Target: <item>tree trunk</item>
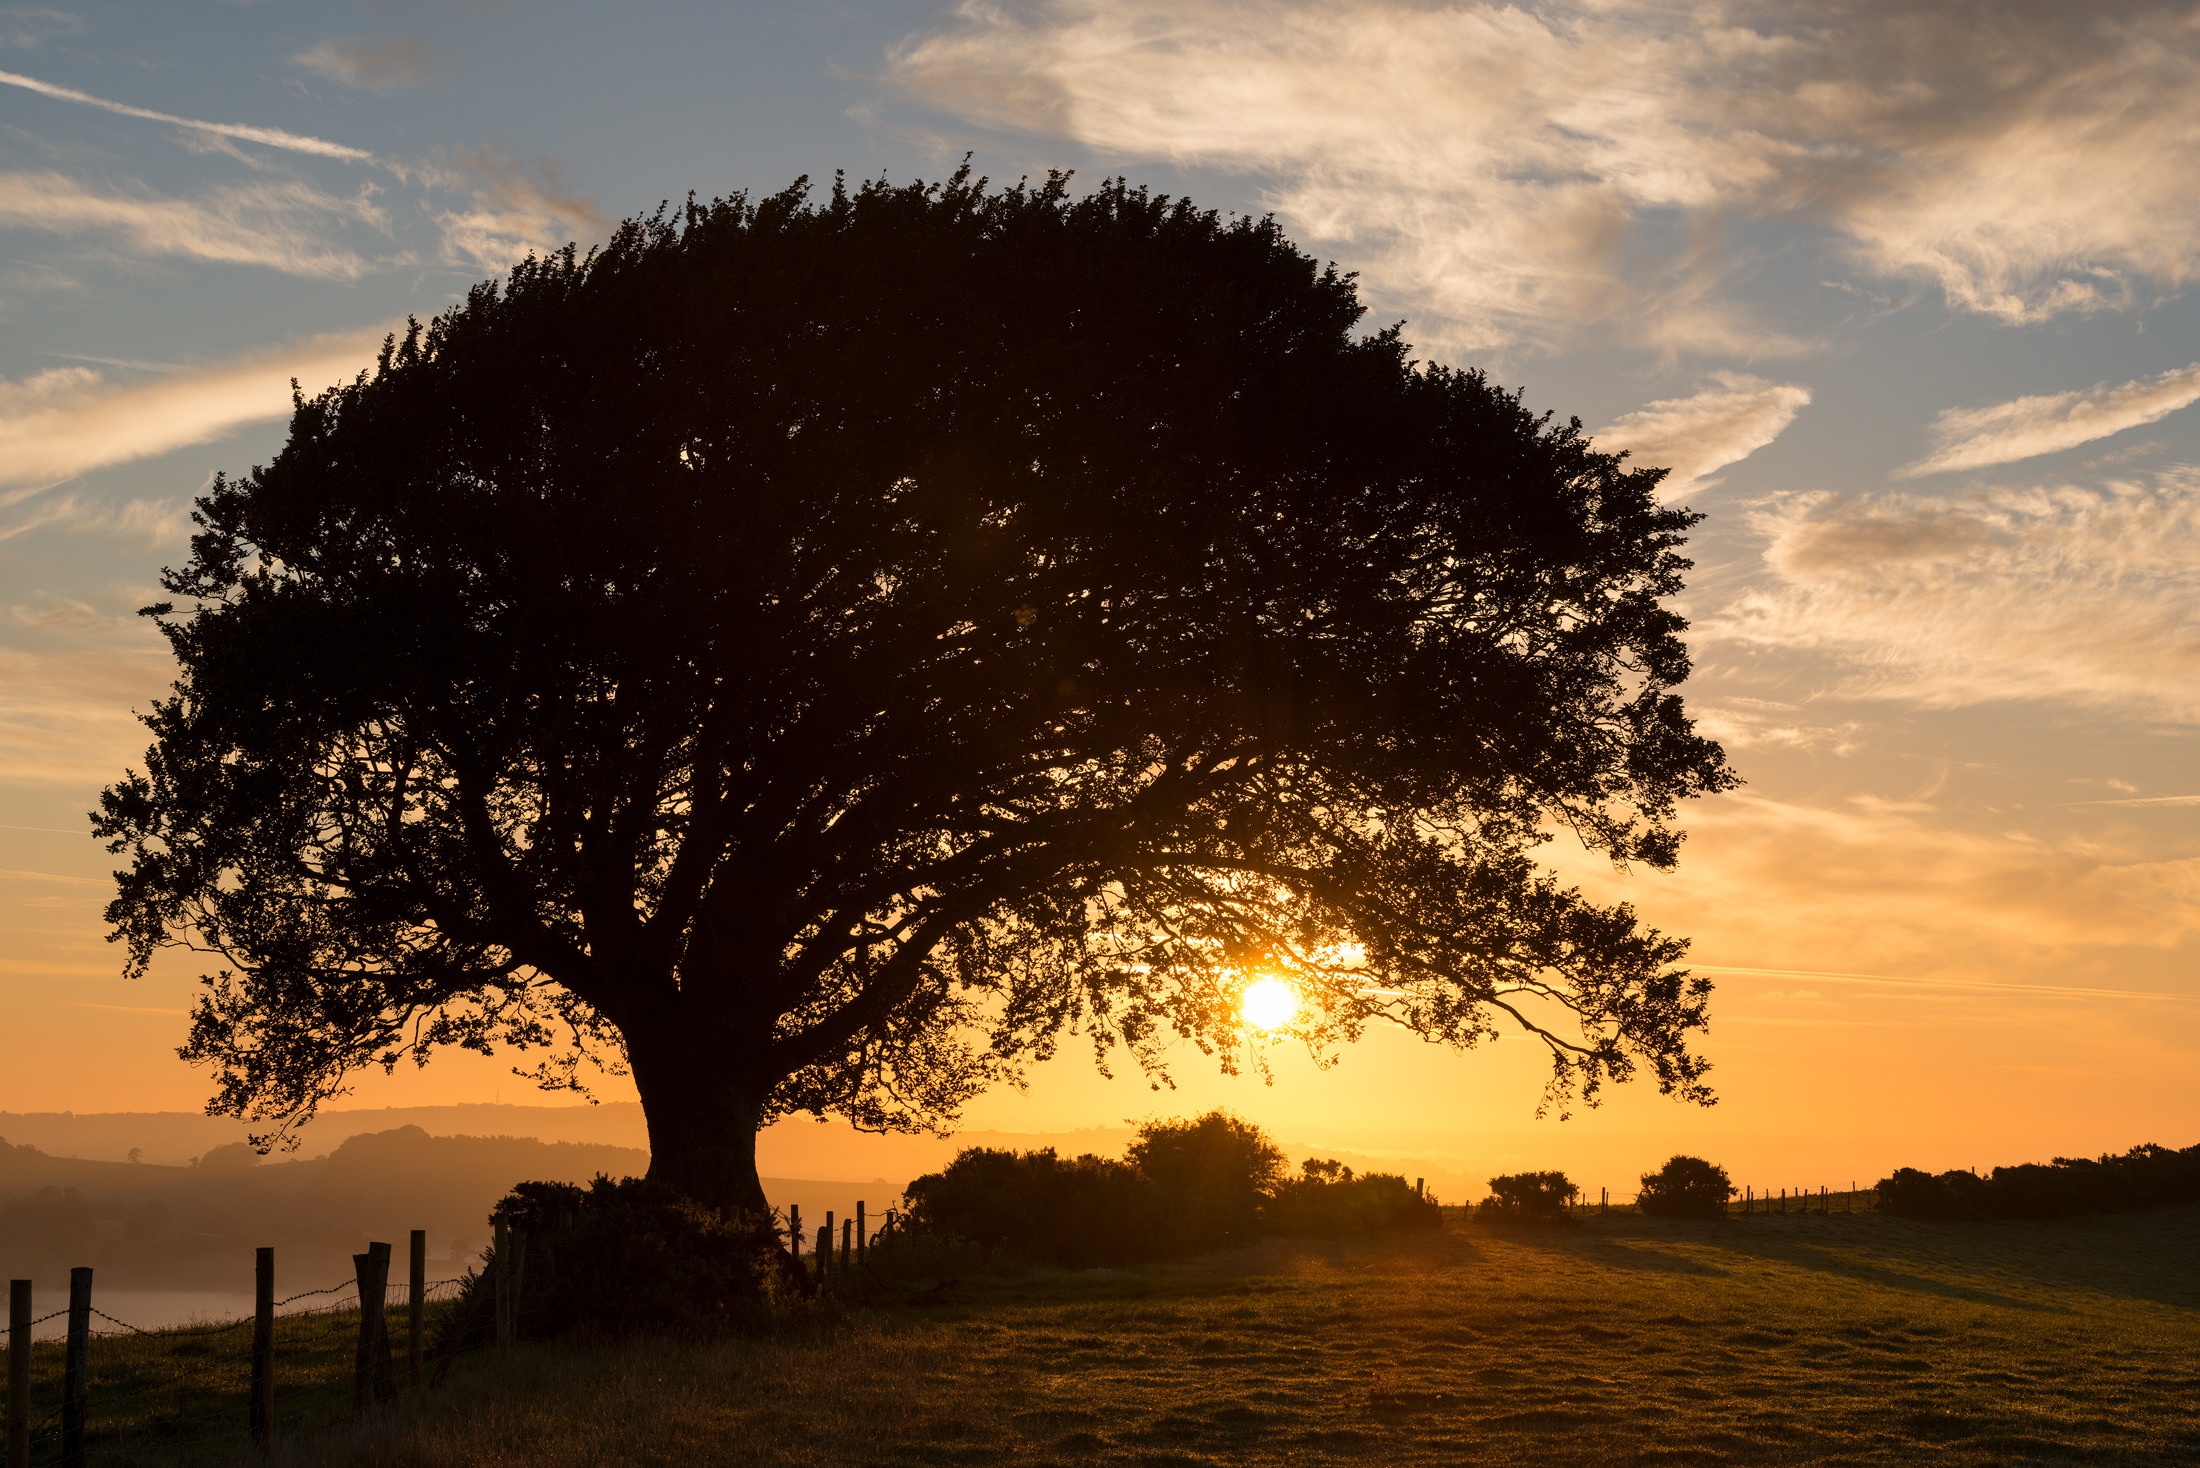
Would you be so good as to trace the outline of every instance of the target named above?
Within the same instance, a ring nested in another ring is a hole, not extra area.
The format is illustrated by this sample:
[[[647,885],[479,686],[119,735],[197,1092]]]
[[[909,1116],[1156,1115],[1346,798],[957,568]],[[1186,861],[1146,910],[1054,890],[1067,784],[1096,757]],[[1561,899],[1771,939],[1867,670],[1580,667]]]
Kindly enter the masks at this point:
[[[649,1179],[670,1185],[697,1201],[719,1209],[764,1213],[770,1210],[756,1166],[756,1135],[762,1112],[762,1088],[745,1080],[719,1044],[683,1035],[638,1036],[626,1034],[630,1064],[645,1115],[651,1152]]]

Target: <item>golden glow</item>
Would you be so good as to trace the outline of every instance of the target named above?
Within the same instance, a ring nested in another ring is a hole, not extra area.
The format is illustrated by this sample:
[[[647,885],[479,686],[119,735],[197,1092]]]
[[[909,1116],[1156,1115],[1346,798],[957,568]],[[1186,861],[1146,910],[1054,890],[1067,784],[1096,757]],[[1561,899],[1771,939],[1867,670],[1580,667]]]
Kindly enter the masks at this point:
[[[1265,1031],[1282,1028],[1296,1018],[1300,1005],[1299,997],[1292,985],[1279,977],[1269,976],[1258,979],[1247,986],[1241,997],[1241,1012],[1244,1022],[1252,1028]]]

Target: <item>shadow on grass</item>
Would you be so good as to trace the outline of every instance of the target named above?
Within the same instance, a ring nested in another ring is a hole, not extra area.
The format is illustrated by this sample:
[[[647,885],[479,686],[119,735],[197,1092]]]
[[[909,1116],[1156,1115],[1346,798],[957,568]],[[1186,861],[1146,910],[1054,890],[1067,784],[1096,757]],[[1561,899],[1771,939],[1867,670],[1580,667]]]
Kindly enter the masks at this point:
[[[2042,1298],[2075,1289],[2116,1299],[2141,1300],[2178,1308],[2200,1307],[2200,1205],[2110,1216],[2048,1221],[1922,1222],[1870,1214],[1769,1216],[1693,1222],[1616,1215],[1552,1228],[1488,1230],[1508,1242],[1629,1271],[1717,1276],[1759,1264],[1783,1265],[1884,1288],[2032,1313],[2070,1314],[2071,1301]]]

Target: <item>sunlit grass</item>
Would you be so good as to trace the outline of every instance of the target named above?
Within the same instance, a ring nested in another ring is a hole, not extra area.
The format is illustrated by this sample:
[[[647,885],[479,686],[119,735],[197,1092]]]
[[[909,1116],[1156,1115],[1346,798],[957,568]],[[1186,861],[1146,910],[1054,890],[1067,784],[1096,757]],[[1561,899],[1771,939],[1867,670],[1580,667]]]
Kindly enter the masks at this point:
[[[1127,1270],[966,1278],[937,1305],[835,1306],[776,1339],[709,1346],[532,1347],[458,1375],[448,1389],[363,1427],[290,1442],[275,1460],[293,1465],[896,1464],[965,1463],[1840,1463],[2189,1462],[2200,1454],[2200,1208],[2053,1224],[1925,1225],[1871,1215],[1775,1216],[1688,1225],[1617,1215],[1535,1233],[1455,1223],[1444,1234],[1347,1245],[1278,1240],[1192,1263]]]

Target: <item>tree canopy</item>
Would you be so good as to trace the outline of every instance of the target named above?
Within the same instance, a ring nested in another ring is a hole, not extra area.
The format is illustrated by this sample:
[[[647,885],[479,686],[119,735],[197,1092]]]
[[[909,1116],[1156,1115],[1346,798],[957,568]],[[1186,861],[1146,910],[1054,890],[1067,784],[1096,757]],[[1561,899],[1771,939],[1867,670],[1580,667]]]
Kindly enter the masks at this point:
[[[542,1083],[578,1085],[585,1057],[630,1067],[649,1121],[654,1174],[715,1202],[757,1203],[753,1131],[787,1112],[838,1113],[868,1128],[931,1127],[1071,1034],[1157,1072],[1185,1038],[1233,1065],[1246,1037],[1235,997],[1257,973],[1283,975],[1303,999],[1296,1033],[1325,1050],[1382,1020],[1460,1047],[1518,1028],[1547,1046],[1562,1103],[1648,1067],[1662,1091],[1709,1100],[1690,1034],[1705,1026],[1708,985],[1675,967],[1686,944],[1563,886],[1536,862],[1537,843],[1562,830],[1621,863],[1672,864],[1677,802],[1732,783],[1673,692],[1689,670],[1674,611],[1690,514],[1658,503],[1659,470],[1633,469],[1474,372],[1414,362],[1397,330],[1366,333],[1354,281],[1303,256],[1271,221],[1224,217],[1117,182],[1078,198],[1063,179],[997,190],[963,172],[942,184],[740,196],[626,222],[602,248],[532,259],[384,349],[371,372],[296,404],[287,444],[270,464],[212,485],[158,617],[181,671],[151,713],[147,763],[105,792],[94,825],[128,861],[108,915],[137,973],[167,944],[214,955],[183,1055],[214,1068],[217,1109],[287,1124],[341,1090],[348,1072],[452,1046],[537,1052]]]

